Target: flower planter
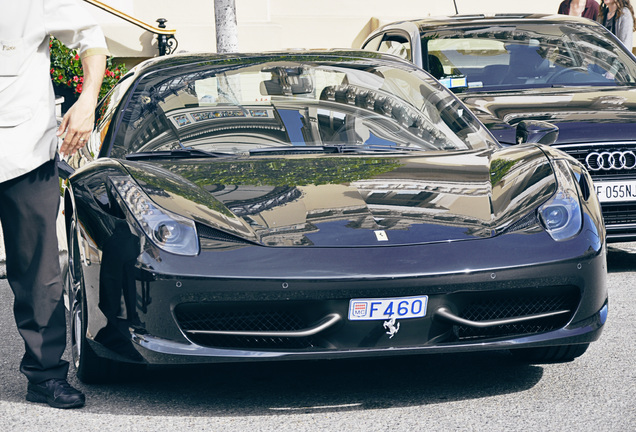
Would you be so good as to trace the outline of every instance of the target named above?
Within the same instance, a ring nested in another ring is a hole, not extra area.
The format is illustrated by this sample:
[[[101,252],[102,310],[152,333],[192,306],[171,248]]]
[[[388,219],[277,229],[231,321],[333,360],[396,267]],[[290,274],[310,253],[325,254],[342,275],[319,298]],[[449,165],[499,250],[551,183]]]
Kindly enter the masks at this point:
[[[76,51],[68,48],[55,38],[51,38],[49,44],[51,65],[50,72],[56,95],[64,97],[64,102],[62,106],[62,112],[66,112],[77,99],[82,90],[84,77],[80,57]],[[111,58],[107,58],[106,63],[106,68],[98,99],[101,99],[117,82],[127,71],[126,67],[122,64],[117,65],[113,63]]]

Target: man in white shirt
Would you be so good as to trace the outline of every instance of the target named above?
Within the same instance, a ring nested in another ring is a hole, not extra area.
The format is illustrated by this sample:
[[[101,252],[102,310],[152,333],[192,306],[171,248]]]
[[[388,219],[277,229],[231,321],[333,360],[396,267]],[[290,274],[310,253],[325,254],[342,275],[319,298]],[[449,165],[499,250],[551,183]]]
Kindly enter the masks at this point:
[[[27,401],[47,403],[56,408],[72,408],[84,406],[85,396],[67,383],[68,362],[61,359],[66,343],[66,316],[62,297],[63,289],[59,265],[56,225],[60,194],[56,161],[58,136],[66,134],[59,151],[64,155],[72,154],[85,145],[93,126],[95,108],[105,69],[107,49],[103,34],[92,18],[76,0],[20,0],[11,2],[3,1],[0,22],[0,215],[5,242],[7,278],[15,295],[14,313],[18,330],[25,343],[25,352],[19,369],[28,378]],[[54,95],[50,76],[49,35],[56,37],[69,47],[79,51],[84,73],[83,90],[78,100],[66,113],[59,128],[55,117]]]

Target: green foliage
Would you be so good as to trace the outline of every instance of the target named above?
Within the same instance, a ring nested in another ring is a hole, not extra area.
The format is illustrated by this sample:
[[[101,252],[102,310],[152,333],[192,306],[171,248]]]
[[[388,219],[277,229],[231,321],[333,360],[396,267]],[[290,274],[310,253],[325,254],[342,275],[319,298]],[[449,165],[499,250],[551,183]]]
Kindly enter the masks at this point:
[[[190,164],[181,164],[165,163],[163,168],[182,177],[202,188],[213,184],[288,187],[313,185],[334,184],[343,184],[366,179],[370,179],[396,169],[403,164],[396,158],[345,157],[341,156],[329,158],[323,157],[296,159],[269,159],[271,158],[228,161],[219,161],[209,164],[194,163]]]
[[[402,166],[404,162],[397,158],[341,157],[343,156],[294,159],[273,158],[238,160],[228,161],[216,160],[212,163],[190,162],[179,163],[164,162],[161,171],[152,164],[136,163],[128,163],[126,167],[140,184],[148,190],[153,188],[174,195],[182,196],[193,202],[227,215],[231,215],[226,207],[206,192],[213,185],[292,187],[331,184],[348,184],[355,181],[377,178]]]
[[[494,186],[504,178],[508,173],[519,161],[515,160],[497,159],[492,162],[491,167],[491,185]]]
[[[53,82],[58,85],[67,87],[73,90],[75,94],[79,95],[82,91],[84,77],[79,55],[76,50],[71,50],[58,40],[51,37],[49,45],[51,66],[50,73]],[[122,64],[113,64],[111,58],[107,58],[107,62],[105,74],[99,96],[99,100],[112,88],[127,71],[126,67]]]

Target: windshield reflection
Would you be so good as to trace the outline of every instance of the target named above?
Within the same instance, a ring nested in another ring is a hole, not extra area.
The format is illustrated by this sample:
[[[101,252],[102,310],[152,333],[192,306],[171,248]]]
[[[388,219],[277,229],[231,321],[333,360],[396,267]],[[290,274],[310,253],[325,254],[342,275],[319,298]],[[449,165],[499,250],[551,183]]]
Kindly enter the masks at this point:
[[[191,66],[191,71],[176,75],[173,70],[155,72],[141,78],[130,99],[115,141],[113,156],[120,157],[133,153],[171,150],[189,148],[244,155],[255,149],[285,146],[355,145],[367,149],[463,150],[482,147],[492,139],[468,111],[440,85],[423,74],[406,66],[404,70],[394,67],[393,62],[378,66],[362,65],[355,62],[316,63],[308,61],[256,61],[230,67],[209,63]]]
[[[544,87],[575,86],[633,86],[636,82],[636,65],[626,52],[611,39],[609,33],[600,30],[595,26],[567,24],[562,25],[529,23],[507,24],[493,26],[456,27],[422,33],[422,42],[428,53],[429,64],[434,63],[439,69],[439,78],[458,76],[465,77],[465,88],[454,88],[453,92]]]

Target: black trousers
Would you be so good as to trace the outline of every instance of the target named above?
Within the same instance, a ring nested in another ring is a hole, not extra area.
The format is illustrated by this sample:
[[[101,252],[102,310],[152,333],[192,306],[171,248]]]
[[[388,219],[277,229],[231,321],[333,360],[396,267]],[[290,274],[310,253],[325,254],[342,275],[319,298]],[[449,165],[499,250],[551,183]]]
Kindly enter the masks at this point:
[[[67,378],[68,362],[61,359],[66,345],[66,322],[56,229],[56,221],[60,200],[59,182],[56,161],[49,161],[31,172],[14,179],[0,183],[0,221],[2,225],[6,254],[6,268],[7,278],[15,296],[14,314],[18,330],[25,343],[25,350],[20,369],[30,382],[37,383],[53,378]]]

